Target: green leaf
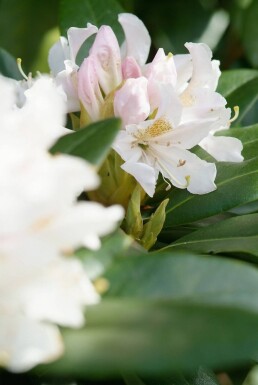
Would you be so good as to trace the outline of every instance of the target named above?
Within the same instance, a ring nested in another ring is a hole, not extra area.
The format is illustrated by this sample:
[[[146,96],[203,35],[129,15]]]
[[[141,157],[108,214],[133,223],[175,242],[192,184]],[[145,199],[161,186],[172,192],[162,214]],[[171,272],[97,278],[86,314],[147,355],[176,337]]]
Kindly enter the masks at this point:
[[[16,60],[15,60],[13,56],[8,53],[8,52],[1,48],[0,49],[0,73],[5,76],[11,78],[18,80],[22,80],[22,76],[18,69]]]
[[[144,299],[181,301],[184,303],[191,301],[201,303],[221,305],[226,305],[229,307],[240,307],[252,311],[258,312],[258,269],[242,261],[210,256],[203,256],[171,250],[155,252],[144,255],[132,256],[126,259],[116,259],[107,271],[105,275],[110,284],[109,289],[105,296],[111,298],[115,297]]]
[[[226,98],[230,95],[249,81],[250,81],[258,77],[258,72],[257,70],[249,69],[236,69],[232,70],[229,70],[223,71],[220,77],[218,87],[216,91],[220,93]]]
[[[122,28],[121,27],[117,20],[117,17],[119,13],[123,12],[123,9],[120,5],[116,0],[61,0],[59,14],[61,34],[64,36],[66,36],[67,29],[71,27],[85,27],[88,22],[99,27],[102,25],[107,25],[111,26],[114,31],[116,35],[120,40],[123,36]]]
[[[233,126],[237,125],[245,119],[245,124],[251,124],[257,122],[257,117],[255,113],[251,114],[251,111],[250,111],[255,104],[258,99],[258,71],[254,70],[238,69],[240,70],[231,70],[223,72],[220,79],[218,90],[227,100],[228,106],[232,108],[235,106],[239,106],[239,116],[233,124]]]
[[[58,361],[37,369],[38,374],[43,371],[49,375],[72,376],[79,378],[86,378],[90,376],[101,377],[123,373],[136,373],[140,375],[159,375],[167,373],[174,373],[180,370],[187,371],[196,369],[201,364],[213,368],[228,366],[236,366],[248,362],[258,350],[258,314],[237,308],[231,308],[194,303],[177,302],[166,300],[155,301],[141,300],[135,301],[124,299],[104,301],[96,306],[89,307],[87,311],[87,325],[81,330],[63,330],[64,342],[66,347],[64,356]]]
[[[258,223],[258,214],[251,214],[249,215],[244,215],[228,219],[201,229],[194,232],[181,238],[172,244],[165,248],[170,250],[188,249],[202,253],[223,253],[223,252],[239,254],[251,254],[258,257],[258,237],[257,233]]]
[[[235,207],[254,201],[258,199],[258,157],[239,163],[233,163],[225,162],[217,163],[217,168],[218,172],[216,180],[217,190],[208,194],[202,195],[195,195],[191,194],[185,190],[172,190],[168,196],[170,199],[167,209],[165,227],[190,223],[202,219],[227,211]],[[243,188],[243,186],[248,186],[248,188]]]
[[[258,31],[257,17],[258,11],[258,2],[254,0],[245,12],[243,20],[242,32],[241,36],[246,55],[253,67],[258,67],[258,43],[257,39]]]
[[[52,154],[59,153],[63,153],[80,157],[95,165],[100,166],[107,156],[110,150],[111,145],[115,138],[120,128],[120,120],[115,118],[111,118],[91,124],[80,130],[64,136],[60,138],[50,150]]]

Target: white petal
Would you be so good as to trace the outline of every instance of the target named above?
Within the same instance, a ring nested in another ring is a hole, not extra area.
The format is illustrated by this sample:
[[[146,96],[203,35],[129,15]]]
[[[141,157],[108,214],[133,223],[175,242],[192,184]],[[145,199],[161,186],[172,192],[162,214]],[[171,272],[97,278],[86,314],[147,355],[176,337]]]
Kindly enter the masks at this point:
[[[123,160],[136,162],[141,158],[142,152],[141,148],[136,144],[135,146],[134,143],[137,140],[131,135],[129,130],[133,127],[136,130],[138,130],[137,125],[132,125],[134,126],[127,126],[125,132],[124,130],[119,132],[113,145],[114,150],[121,156]]]
[[[49,51],[48,60],[49,66],[54,76],[55,76],[61,71],[65,69],[64,61],[70,59],[70,52],[67,39],[65,37],[61,36],[58,42],[57,42],[51,47]]]
[[[173,56],[165,55],[165,54],[164,50],[160,48],[154,58],[152,62],[146,65],[145,69],[144,74],[149,80],[154,80],[162,83],[169,84],[175,86],[177,81],[177,74]]]
[[[200,141],[208,135],[211,130],[212,126],[212,120],[208,121],[192,121],[178,126],[178,127],[167,132],[157,137],[153,137],[150,141],[152,143],[157,143],[168,147],[177,146],[184,149],[190,149],[195,146],[199,144]]]
[[[158,93],[159,97],[159,103],[157,115],[156,114],[155,120],[160,118],[164,118],[168,120],[172,125],[172,127],[177,127],[181,119],[182,110],[182,106],[178,97],[173,87],[169,84],[158,84],[158,87],[156,91]]]
[[[82,239],[85,243],[85,237],[94,237],[94,239],[97,237],[103,236],[111,232],[117,227],[118,223],[123,217],[124,212],[121,206],[113,206],[106,208],[99,204],[94,202],[78,202],[76,205],[71,207],[66,210],[63,210],[61,215],[56,217],[46,228],[42,234],[45,237],[46,241],[48,240],[65,250],[75,249],[82,246]]]
[[[242,143],[239,139],[231,137],[220,137],[209,135],[200,142],[200,146],[217,160],[219,161],[238,162],[243,161],[243,157],[241,154],[243,147]]]
[[[60,334],[57,327],[35,321],[19,315],[14,316],[1,314],[0,319],[0,365],[5,367],[12,372],[21,372],[26,371],[38,364],[50,362],[58,358],[63,352],[63,346]]]
[[[80,28],[72,27],[68,29],[67,33],[71,54],[71,59],[74,63],[76,61],[76,57],[82,45],[89,37],[98,32],[98,28],[92,24],[88,24],[87,28]]]
[[[207,161],[202,160],[195,155],[186,150],[176,149],[175,151],[179,159],[186,161],[184,165],[178,167],[188,180],[187,190],[194,194],[205,194],[213,191],[217,188],[214,182],[216,175],[216,168],[215,164],[206,162]]]
[[[148,31],[141,20],[136,16],[132,14],[128,13],[123,13],[118,15],[118,20],[122,27],[124,31],[125,35],[125,41],[122,47],[122,53],[124,50],[124,57],[128,56],[132,56],[137,61],[140,66],[144,65],[146,62],[148,57],[151,44],[151,39]]]
[[[214,182],[216,175],[216,166],[213,164],[202,160],[195,155],[188,151],[177,147],[172,147],[170,148],[162,146],[156,146],[154,150],[156,153],[156,160],[157,166],[164,177],[168,178],[174,186],[184,189],[185,187],[190,192],[196,194],[204,194],[212,191],[216,189]]]
[[[190,83],[190,87],[206,87],[212,90],[216,89],[220,73],[219,74],[218,67],[218,62],[216,62],[213,65],[211,60],[212,56],[212,53],[210,49],[206,44],[202,43],[186,43],[185,46],[189,51],[192,57],[193,63],[193,72],[192,77]]]
[[[99,303],[99,296],[96,292],[92,284],[89,280],[81,263],[75,259],[66,257],[67,258],[57,258],[50,263],[43,269],[39,270],[37,276],[35,273],[34,279],[30,279],[27,286],[21,289],[21,298],[23,302],[23,310],[26,315],[32,319],[53,322],[63,326],[76,327],[81,327],[84,323],[84,305],[89,305]]]
[[[184,90],[187,86],[192,74],[193,69],[193,65],[190,54],[178,54],[173,56],[177,74],[177,79],[176,88],[179,94],[184,91]]]
[[[189,96],[189,104],[187,100],[185,105],[185,101],[184,96],[181,100],[184,106],[182,120],[184,122],[195,120],[209,119],[214,119],[214,121],[219,118],[225,108],[226,102],[225,98],[218,93],[206,88],[197,88],[192,90]]]
[[[128,173],[132,175],[138,182],[150,197],[153,197],[155,191],[156,181],[156,173],[154,168],[144,163],[136,162],[126,162],[120,167]]]
[[[64,92],[66,96],[66,105],[65,103],[67,113],[79,111],[80,110],[80,106],[77,89],[77,73],[78,67],[73,64],[70,60],[65,60],[64,65],[65,65],[65,69],[57,74],[57,75],[54,80],[55,80],[56,85],[61,87]]]

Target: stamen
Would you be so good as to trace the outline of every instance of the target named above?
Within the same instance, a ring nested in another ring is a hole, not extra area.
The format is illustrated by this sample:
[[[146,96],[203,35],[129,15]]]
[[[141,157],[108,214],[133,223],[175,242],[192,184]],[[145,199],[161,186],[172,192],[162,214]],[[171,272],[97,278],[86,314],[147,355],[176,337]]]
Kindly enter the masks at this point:
[[[137,132],[137,139],[144,140],[151,138],[155,138],[157,136],[164,134],[164,133],[169,131],[172,130],[172,127],[168,121],[164,119],[160,118],[156,120],[155,121],[155,122],[148,127],[143,130]]]
[[[228,121],[231,123],[233,122],[238,118],[239,114],[239,106],[235,106],[233,107],[235,115]]]
[[[17,58],[17,65],[19,70],[21,74],[24,78],[26,80],[28,80],[28,77],[23,70],[21,65],[22,61],[22,60],[21,58]]]

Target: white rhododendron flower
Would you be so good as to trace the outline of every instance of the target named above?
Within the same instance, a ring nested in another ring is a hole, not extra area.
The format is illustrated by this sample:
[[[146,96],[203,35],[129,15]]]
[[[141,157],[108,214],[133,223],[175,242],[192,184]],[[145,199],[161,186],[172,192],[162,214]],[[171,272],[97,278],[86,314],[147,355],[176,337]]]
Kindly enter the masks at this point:
[[[106,26],[94,30],[96,36],[88,55],[78,69],[76,81],[77,94],[84,116],[87,116],[86,122],[99,120],[113,114],[122,119],[123,127],[114,144],[114,148],[125,162],[121,167],[127,172],[134,176],[148,194],[153,197],[159,172],[168,183],[196,194],[204,194],[215,190],[216,165],[206,162],[190,152],[192,148],[199,145],[218,161],[242,162],[242,143],[236,138],[213,136],[217,131],[229,127],[232,120],[230,108],[226,108],[226,101],[216,90],[220,75],[219,62],[212,59],[212,52],[207,45],[200,43],[185,43],[188,53],[179,55],[166,54],[161,47],[152,61],[146,64],[151,44],[150,36],[142,21],[132,14],[124,13],[119,15],[118,20],[122,27],[125,35],[125,41],[120,48],[114,33],[110,27]],[[88,36],[82,28],[79,37],[74,39],[75,53]],[[64,61],[57,66],[63,66],[65,62],[59,54],[59,60]],[[52,61],[50,53],[50,67],[54,69]],[[89,27],[93,31],[93,25]]]
[[[18,107],[16,97],[17,83],[0,77],[0,91],[3,96],[0,108],[0,296],[0,365],[14,372],[27,370],[39,363],[48,362],[57,358],[63,353],[64,348],[58,326],[79,327],[84,323],[84,305],[98,303],[99,297],[80,262],[71,256],[75,249],[82,246],[94,249],[100,247],[100,237],[112,231],[123,216],[123,210],[118,206],[105,208],[99,204],[88,202],[76,202],[76,198],[82,191],[96,188],[99,183],[99,179],[92,167],[81,159],[66,155],[50,155],[46,149],[65,131],[63,127],[65,110],[63,93],[53,85],[53,79],[42,77],[35,81],[25,93],[25,101],[22,107]]]

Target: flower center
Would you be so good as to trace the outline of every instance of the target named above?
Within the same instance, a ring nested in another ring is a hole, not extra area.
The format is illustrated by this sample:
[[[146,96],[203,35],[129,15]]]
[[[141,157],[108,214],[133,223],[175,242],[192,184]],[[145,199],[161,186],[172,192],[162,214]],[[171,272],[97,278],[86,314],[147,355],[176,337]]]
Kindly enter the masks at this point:
[[[146,128],[138,131],[137,134],[137,139],[140,140],[144,140],[155,137],[159,136],[173,129],[172,128],[171,124],[166,120],[161,118],[158,118],[153,124]]]

